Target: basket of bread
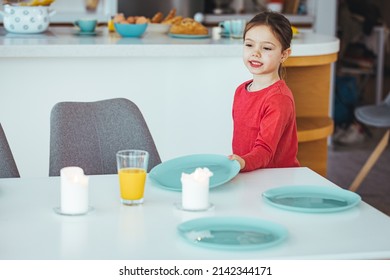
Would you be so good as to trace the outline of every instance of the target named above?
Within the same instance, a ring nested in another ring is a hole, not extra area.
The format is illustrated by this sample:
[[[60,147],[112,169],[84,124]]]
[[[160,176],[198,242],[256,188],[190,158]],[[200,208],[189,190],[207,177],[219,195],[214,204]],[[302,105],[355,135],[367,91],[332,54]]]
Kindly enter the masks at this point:
[[[148,21],[149,20],[145,17],[141,16],[130,16],[126,18],[123,13],[118,13],[120,14],[115,15],[113,19],[114,27],[115,30],[120,36],[125,37],[141,37],[145,32],[147,27]]]
[[[187,36],[196,37],[203,37],[208,36],[208,29],[200,23],[196,21],[192,18],[184,18],[181,16],[176,14],[176,9],[174,8],[164,17],[163,12],[158,12],[150,19],[150,23],[148,25],[147,31],[150,32],[169,33],[170,36],[175,37]]]
[[[208,30],[205,26],[191,18],[184,18],[180,15],[176,15],[176,9],[172,8],[166,16],[161,12],[155,13],[153,17],[149,18],[142,16],[131,16],[125,17],[123,13],[120,13],[114,16],[113,21],[114,28],[122,37],[138,37],[142,36],[144,32],[156,33],[160,33],[164,34],[168,32],[171,37],[184,38],[204,38],[209,36]],[[136,34],[124,34],[123,30],[130,31],[134,29],[140,31]]]
[[[167,34],[172,24],[182,19],[182,16],[180,16],[176,15],[176,10],[175,8],[170,10],[168,14],[165,17],[162,12],[158,12],[150,19],[150,23],[148,25],[147,32],[156,33],[160,33]]]

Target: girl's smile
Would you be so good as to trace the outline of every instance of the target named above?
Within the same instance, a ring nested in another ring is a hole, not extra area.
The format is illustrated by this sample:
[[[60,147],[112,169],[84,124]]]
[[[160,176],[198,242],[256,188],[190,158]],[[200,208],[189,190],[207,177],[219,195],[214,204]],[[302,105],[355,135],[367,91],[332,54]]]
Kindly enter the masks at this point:
[[[249,63],[251,67],[255,68],[259,68],[264,64],[260,62],[259,61],[251,60],[250,60]]]

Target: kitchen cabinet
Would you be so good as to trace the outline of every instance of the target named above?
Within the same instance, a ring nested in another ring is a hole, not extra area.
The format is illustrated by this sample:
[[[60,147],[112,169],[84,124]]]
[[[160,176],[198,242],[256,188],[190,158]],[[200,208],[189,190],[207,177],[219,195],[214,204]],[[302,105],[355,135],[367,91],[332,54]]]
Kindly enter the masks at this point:
[[[306,0],[306,14],[285,14],[292,24],[302,28],[308,31],[312,31],[321,34],[335,36],[336,32],[337,4],[337,0],[329,0],[325,1],[321,0]],[[214,25],[227,19],[238,18],[249,20],[258,12],[253,6],[252,0],[235,0],[232,6],[236,9],[237,14],[226,14],[218,15],[209,13],[205,15],[205,22],[210,25]],[[245,9],[245,13],[239,13],[240,9]]]
[[[71,0],[61,1],[57,0],[51,5],[51,9],[55,10],[56,14],[51,18],[51,22],[58,24],[68,23],[72,23],[76,20],[82,18],[94,18],[103,23],[108,21],[111,17],[117,13],[117,0]],[[96,9],[91,9],[86,6],[95,7],[96,4]]]

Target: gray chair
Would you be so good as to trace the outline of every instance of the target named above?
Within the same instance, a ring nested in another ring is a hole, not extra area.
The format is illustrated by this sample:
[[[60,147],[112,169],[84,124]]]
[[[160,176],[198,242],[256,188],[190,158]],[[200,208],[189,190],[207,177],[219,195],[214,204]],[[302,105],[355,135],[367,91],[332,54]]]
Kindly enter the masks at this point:
[[[349,189],[352,191],[356,191],[360,186],[362,182],[368,174],[383,152],[387,146],[389,142],[390,128],[390,92],[385,100],[381,104],[377,105],[372,105],[362,106],[355,109],[355,115],[358,121],[366,125],[386,129],[385,133],[369,157],[355,178]]]
[[[9,145],[5,134],[1,124],[0,125],[0,178],[11,178],[20,177],[20,175],[16,164],[11,150]]]
[[[55,104],[51,111],[50,128],[50,151],[49,176],[59,176],[61,168],[68,166],[77,166],[82,167],[86,175],[101,174],[113,174],[117,173],[116,155],[117,151],[125,149],[139,149],[148,151],[150,155],[149,160],[148,171],[161,162],[161,160],[154,141],[142,114],[138,107],[132,101],[122,98],[116,98],[92,102],[62,102]]]

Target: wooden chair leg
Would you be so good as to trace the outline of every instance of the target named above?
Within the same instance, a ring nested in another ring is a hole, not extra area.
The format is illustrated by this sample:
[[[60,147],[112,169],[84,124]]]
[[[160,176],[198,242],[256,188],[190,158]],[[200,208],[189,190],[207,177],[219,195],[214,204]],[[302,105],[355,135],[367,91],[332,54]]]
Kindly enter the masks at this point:
[[[374,165],[381,155],[388,144],[389,141],[390,129],[386,131],[386,132],[374,150],[371,154],[362,168],[354,180],[349,189],[351,191],[356,192],[356,191],[359,187]]]

